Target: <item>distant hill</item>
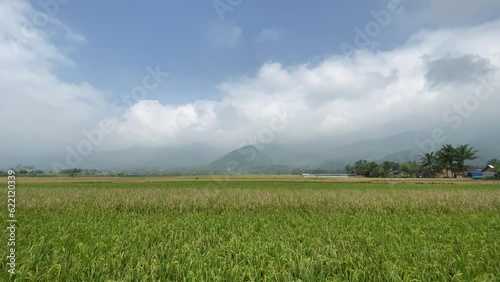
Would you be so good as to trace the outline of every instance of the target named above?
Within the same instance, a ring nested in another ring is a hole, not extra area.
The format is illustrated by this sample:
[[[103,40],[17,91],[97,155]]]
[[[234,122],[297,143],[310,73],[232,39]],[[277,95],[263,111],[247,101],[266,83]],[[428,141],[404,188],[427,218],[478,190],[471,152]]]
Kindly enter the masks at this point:
[[[412,131],[405,132],[376,139],[370,139],[358,141],[343,145],[337,146],[333,145],[329,146],[303,146],[299,145],[295,146],[277,144],[266,147],[265,152],[276,160],[277,163],[292,167],[313,168],[336,169],[342,169],[345,165],[350,164],[357,160],[362,159],[379,162],[386,161],[402,162],[413,160],[419,160],[419,155],[427,152],[426,147],[437,151],[443,144],[439,143],[435,143],[433,149],[427,146],[421,149],[416,145],[430,139],[432,130],[428,130]],[[455,146],[458,144],[471,144],[478,152],[478,159],[466,162],[472,164],[484,164],[487,159],[496,158],[500,157],[500,149],[495,131],[480,132],[475,132],[471,129],[467,128],[468,136],[461,131],[446,130],[446,134],[448,137],[444,143],[450,143]]]
[[[203,170],[212,173],[246,173],[259,172],[263,170],[267,167],[271,167],[275,162],[267,155],[258,150],[255,146],[249,145],[240,148],[236,150],[232,151],[220,158],[204,167],[203,166]]]
[[[416,146],[414,141],[424,134],[420,132],[406,132],[389,136],[383,138],[359,141],[336,147],[334,151],[333,157],[338,160],[351,161],[359,159],[378,160],[383,160],[388,155],[394,154],[403,151],[414,149]]]
[[[254,146],[246,146],[230,152],[227,148],[211,146],[203,143],[155,148],[144,148],[140,147],[109,151],[102,151],[96,150],[82,160],[78,167],[84,169],[103,169],[154,168],[164,170],[172,170],[193,173],[228,173],[228,167],[230,173],[264,173],[272,171],[278,173],[285,172],[289,169],[299,168],[304,169],[343,169],[345,165],[350,164],[359,159],[381,162],[385,160],[400,162],[411,160],[418,160],[419,155],[424,152],[416,145],[432,137],[432,129],[427,130],[409,131],[377,139],[366,139],[342,145],[324,143],[292,143],[282,144],[278,143],[266,144],[259,150]],[[478,158],[467,163],[484,165],[489,158],[500,158],[500,150],[498,132],[495,128],[485,131],[482,127],[464,126],[459,130],[446,129],[447,138],[445,142],[453,145],[462,144],[471,144],[478,152]],[[21,159],[14,156],[1,156],[0,161],[0,168],[7,168],[20,164],[33,165],[38,169],[52,169],[51,164],[55,161],[65,164],[66,153],[62,150],[57,154],[38,155]],[[443,144],[436,144],[431,150],[437,150]]]
[[[446,133],[447,138],[444,143],[434,143],[432,140],[432,147],[428,144],[423,147],[419,148],[417,144],[431,141],[431,130],[413,131],[401,133],[377,139],[359,141],[346,145],[339,146],[332,150],[333,154],[328,157],[336,161],[338,166],[342,163],[347,164],[359,159],[364,159],[381,162],[386,160],[390,161],[401,162],[419,159],[419,155],[423,154],[430,149],[436,151],[444,144],[449,143],[455,146],[459,144],[471,144],[478,152],[478,159],[466,162],[472,164],[485,164],[486,160],[500,156],[500,148],[498,145],[498,139],[495,131],[487,132],[474,132],[473,129],[468,129],[469,135],[465,136],[463,132],[459,131],[447,130]]]

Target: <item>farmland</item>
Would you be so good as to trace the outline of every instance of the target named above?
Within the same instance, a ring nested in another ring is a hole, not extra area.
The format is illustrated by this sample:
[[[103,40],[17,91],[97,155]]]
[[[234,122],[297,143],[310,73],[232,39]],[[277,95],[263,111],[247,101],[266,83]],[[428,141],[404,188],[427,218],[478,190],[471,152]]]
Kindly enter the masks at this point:
[[[400,180],[376,179],[306,180],[298,177],[250,177],[243,176],[215,181],[213,177],[129,178],[19,178],[17,201],[17,218],[19,223],[16,277],[19,281],[308,281],[448,281],[497,281],[500,277],[500,187],[498,182],[479,182],[460,180]],[[2,269],[1,280],[7,281],[11,278],[6,269],[6,252],[0,259]],[[0,218],[5,223],[8,213],[2,212]],[[8,234],[3,232],[1,240],[6,243]]]

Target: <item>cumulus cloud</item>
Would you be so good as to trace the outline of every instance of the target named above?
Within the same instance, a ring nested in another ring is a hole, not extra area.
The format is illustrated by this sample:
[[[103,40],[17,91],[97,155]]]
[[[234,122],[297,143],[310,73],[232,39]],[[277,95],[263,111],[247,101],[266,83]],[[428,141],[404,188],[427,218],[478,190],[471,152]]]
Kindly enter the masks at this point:
[[[156,101],[146,100],[142,100],[133,105],[124,115],[125,122],[114,121],[119,125],[117,129],[117,134],[127,138],[126,141],[132,139],[139,144],[147,144],[155,146],[168,144],[173,145],[179,145],[179,141],[189,133],[198,132],[205,132],[211,129],[215,118],[214,107],[216,103],[208,101],[198,101],[194,103],[179,106],[163,105]]]
[[[469,28],[457,28],[421,31],[411,36],[404,45],[389,51],[379,52],[360,50],[351,57],[334,56],[316,65],[308,64],[285,66],[277,62],[266,62],[254,75],[240,77],[223,82],[218,86],[224,98],[218,101],[186,104],[181,106],[161,105],[156,102],[141,102],[139,106],[142,112],[150,113],[147,120],[164,120],[167,125],[144,122],[140,123],[142,135],[139,139],[130,134],[122,136],[135,144],[148,144],[147,137],[151,136],[156,144],[168,145],[201,140],[214,144],[237,145],[263,128],[268,127],[271,120],[281,112],[290,112],[295,117],[279,135],[288,142],[316,142],[320,140],[349,140],[349,136],[382,136],[408,130],[423,129],[435,124],[444,123],[443,113],[473,94],[480,82],[475,77],[480,77],[497,85],[499,80],[500,54],[497,49],[500,33],[500,20]],[[124,133],[130,128],[137,128],[136,119],[127,115],[120,125]],[[494,104],[498,102],[498,94],[480,105],[483,111],[494,111]],[[447,82],[447,87],[429,87],[443,84]],[[480,120],[482,112],[474,112]]]
[[[56,68],[75,66],[74,62],[57,46],[51,42],[53,29],[60,29],[62,25],[54,26],[49,22],[43,27],[34,25],[31,21],[35,10],[27,3],[23,1],[2,1],[0,8],[0,13],[2,20],[0,27],[0,95],[2,99],[0,106],[0,119],[5,122],[0,123],[0,132],[2,132],[2,145],[0,151],[1,155],[39,153],[63,150],[65,145],[81,138],[81,130],[103,117],[107,103],[103,93],[85,82],[74,84],[63,82],[54,75]],[[84,39],[64,26],[64,29],[80,42]],[[15,152],[14,147],[23,152]]]

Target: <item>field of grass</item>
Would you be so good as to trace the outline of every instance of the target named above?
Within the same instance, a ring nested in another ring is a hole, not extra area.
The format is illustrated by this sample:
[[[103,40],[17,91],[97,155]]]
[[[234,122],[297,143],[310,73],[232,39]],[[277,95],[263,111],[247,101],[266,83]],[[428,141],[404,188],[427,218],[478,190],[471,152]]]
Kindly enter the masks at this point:
[[[240,176],[218,182],[209,177],[145,178],[20,178],[17,188],[17,214],[18,226],[16,253],[17,257],[16,280],[21,281],[496,281],[500,280],[500,186],[498,182],[486,182],[438,180],[398,180],[376,179],[307,180],[297,177],[250,177]],[[0,281],[13,279],[7,271],[6,248],[2,248]],[[7,222],[7,211],[0,213],[0,221]],[[6,245],[8,233],[4,232],[0,240]]]

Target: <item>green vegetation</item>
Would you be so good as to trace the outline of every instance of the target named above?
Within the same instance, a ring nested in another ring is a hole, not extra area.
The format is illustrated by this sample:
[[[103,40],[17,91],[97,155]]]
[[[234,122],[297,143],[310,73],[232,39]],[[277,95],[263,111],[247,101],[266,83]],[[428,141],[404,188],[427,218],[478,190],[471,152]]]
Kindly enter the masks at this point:
[[[385,161],[381,164],[374,162],[369,162],[365,160],[358,160],[352,165],[346,165],[345,170],[350,173],[354,173],[368,177],[394,177],[394,176],[406,178],[411,177],[420,177],[433,178],[437,176],[443,171],[445,176],[449,177],[450,170],[454,179],[459,174],[463,175],[466,171],[465,160],[473,160],[477,158],[477,152],[474,148],[467,144],[454,147],[450,144],[444,144],[441,149],[436,152],[430,152],[420,156],[420,163],[414,161],[404,162],[400,164],[393,162]],[[496,162],[496,159],[491,160]]]
[[[500,174],[500,160],[496,159],[490,159],[492,160],[488,160],[488,165],[491,165],[495,167],[497,173]]]
[[[430,152],[420,157],[420,162],[419,164],[423,171],[423,175],[426,177],[435,177],[437,174],[441,169],[438,163],[438,159],[434,152]]]
[[[436,160],[445,170],[448,177],[448,171],[452,171],[454,178],[457,173],[461,173],[465,172],[465,166],[464,164],[465,160],[472,160],[477,158],[476,155],[477,151],[473,149],[470,145],[459,145],[455,148],[450,144],[445,144],[436,154]]]
[[[22,179],[18,187],[17,217],[19,224],[17,281],[304,281],[498,281],[500,269],[500,191],[496,182],[448,181],[394,181],[356,182],[308,181],[298,178],[232,178],[225,182],[213,182],[202,180],[146,178],[70,178],[60,182],[56,179]],[[1,280],[8,281],[9,275],[6,270],[6,255],[0,256]],[[0,220],[6,222],[6,213],[1,213]],[[1,240],[6,243],[7,233],[3,232]]]

